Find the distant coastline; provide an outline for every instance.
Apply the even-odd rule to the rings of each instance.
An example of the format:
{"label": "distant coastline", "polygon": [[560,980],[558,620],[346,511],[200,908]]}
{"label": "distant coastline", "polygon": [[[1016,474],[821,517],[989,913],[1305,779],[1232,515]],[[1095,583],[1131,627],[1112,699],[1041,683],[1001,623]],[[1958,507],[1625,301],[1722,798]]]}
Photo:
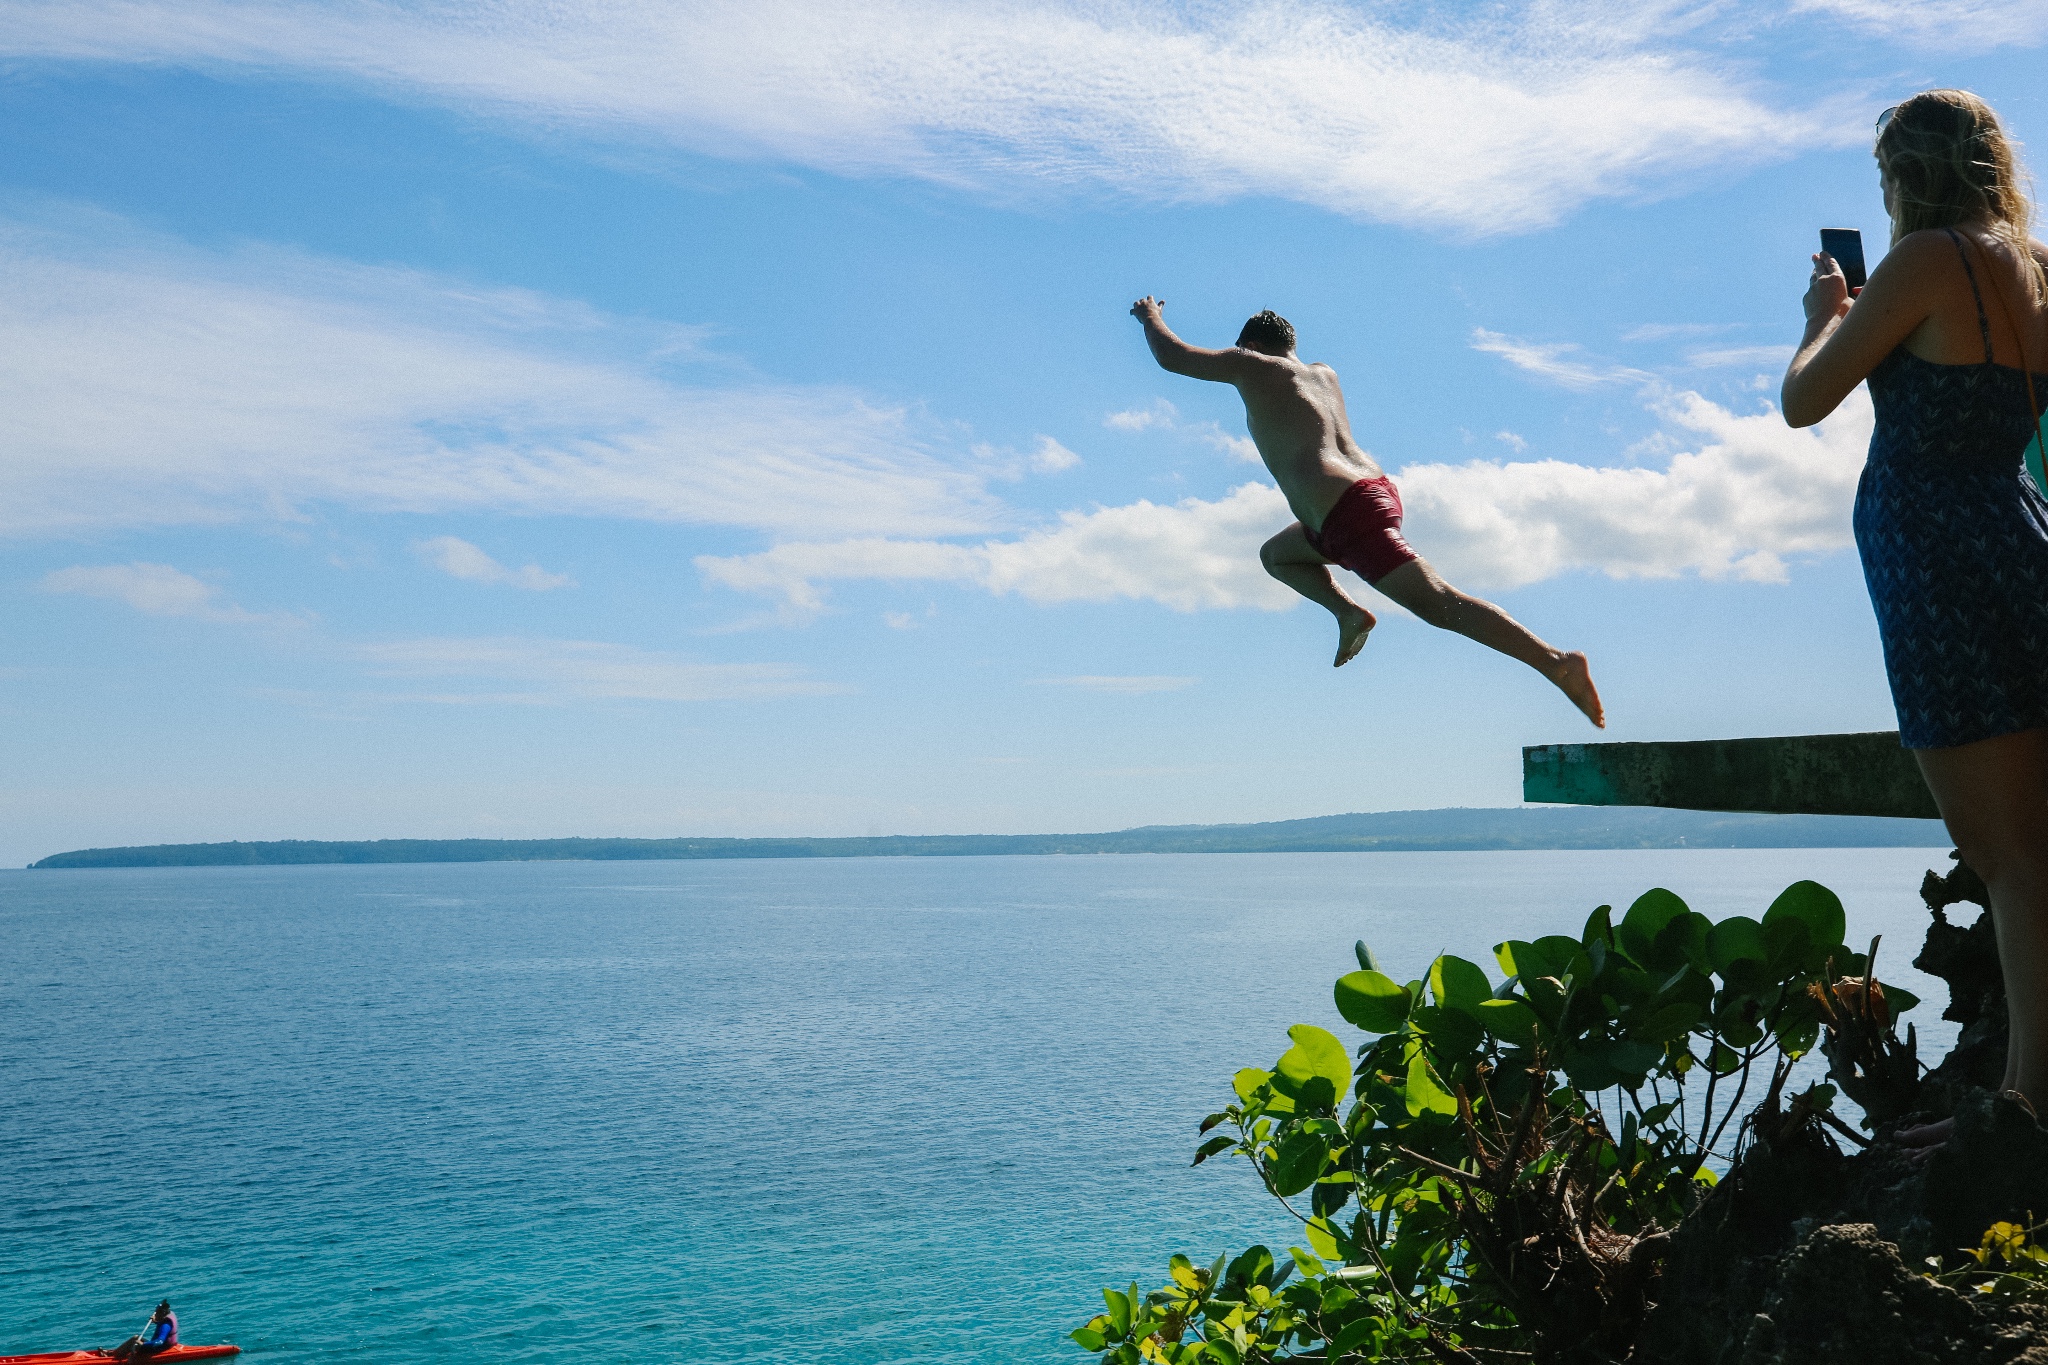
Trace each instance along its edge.
{"label": "distant coastline", "polygon": [[230,842],[87,849],[56,854],[29,865],[35,869],[540,861],[1201,853],[1839,847],[1944,847],[1950,843],[1939,821],[1852,816],[1738,814],[1642,808],[1563,807],[1464,808],[1348,814],[1254,824],[1151,826],[1104,833],[1029,835],[946,835],[819,838],[605,838]]}

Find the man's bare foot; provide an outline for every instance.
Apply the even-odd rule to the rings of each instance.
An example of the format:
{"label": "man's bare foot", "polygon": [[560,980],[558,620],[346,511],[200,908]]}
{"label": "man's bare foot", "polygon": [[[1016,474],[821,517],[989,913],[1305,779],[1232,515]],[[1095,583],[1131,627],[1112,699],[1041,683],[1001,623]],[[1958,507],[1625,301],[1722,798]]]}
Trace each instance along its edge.
{"label": "man's bare foot", "polygon": [[1605,728],[1604,708],[1591,676],[1587,657],[1579,651],[1564,654],[1551,679],[1592,722],[1596,727]]}
{"label": "man's bare foot", "polygon": [[1333,666],[1340,667],[1355,657],[1361,650],[1369,633],[1376,624],[1376,617],[1359,607],[1355,614],[1339,617],[1340,638]]}

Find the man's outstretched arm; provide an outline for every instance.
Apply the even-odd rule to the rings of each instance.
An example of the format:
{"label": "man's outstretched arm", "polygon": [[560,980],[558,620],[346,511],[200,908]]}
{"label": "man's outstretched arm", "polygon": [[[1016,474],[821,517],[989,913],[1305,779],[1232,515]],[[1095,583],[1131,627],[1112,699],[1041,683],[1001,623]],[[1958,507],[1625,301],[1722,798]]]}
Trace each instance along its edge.
{"label": "man's outstretched arm", "polygon": [[1246,363],[1245,353],[1235,348],[1227,350],[1211,350],[1191,346],[1180,340],[1164,323],[1162,315],[1163,301],[1147,296],[1133,304],[1130,311],[1143,325],[1147,342],[1158,365],[1171,372],[1214,382],[1235,383],[1243,374]]}

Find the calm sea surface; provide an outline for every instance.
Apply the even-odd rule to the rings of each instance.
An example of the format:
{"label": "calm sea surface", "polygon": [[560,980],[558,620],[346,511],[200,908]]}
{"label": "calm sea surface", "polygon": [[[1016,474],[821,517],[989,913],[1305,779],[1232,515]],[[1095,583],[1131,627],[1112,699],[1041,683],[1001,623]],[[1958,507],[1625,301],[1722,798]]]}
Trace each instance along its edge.
{"label": "calm sea surface", "polygon": [[1947,1047],[1939,988],[1905,969],[1926,924],[1914,888],[1943,850],[1845,850],[1128,856],[0,872],[0,1353],[114,1344],[168,1294],[192,1341],[236,1340],[252,1355],[346,1361],[1087,1362],[1062,1334],[1099,1309],[1099,1284],[1162,1277],[1166,1258],[1290,1240],[1239,1167],[1187,1167],[1200,1117],[1225,1103],[1236,1067],[1271,1064],[1299,1020],[1340,1029],[1328,993],[1361,936],[1404,975],[1445,949],[1488,965],[1495,940],[1578,930],[1589,908],[1665,884],[1708,915],[1759,914],[1779,888],[1804,876],[1832,885],[1848,904],[1852,939],[1883,931],[1892,975],[1922,994],[1923,1054]]}

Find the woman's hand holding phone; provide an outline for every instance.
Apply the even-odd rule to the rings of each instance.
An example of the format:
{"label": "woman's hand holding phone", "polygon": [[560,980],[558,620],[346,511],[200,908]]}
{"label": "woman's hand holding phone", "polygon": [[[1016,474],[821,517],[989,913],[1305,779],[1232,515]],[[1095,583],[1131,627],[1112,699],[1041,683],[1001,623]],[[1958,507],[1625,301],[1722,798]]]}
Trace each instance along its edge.
{"label": "woman's hand holding phone", "polygon": [[1851,302],[1851,295],[1847,279],[1836,259],[1824,252],[1813,254],[1813,273],[1802,302],[1810,328],[1817,323],[1823,324],[1846,313]]}

